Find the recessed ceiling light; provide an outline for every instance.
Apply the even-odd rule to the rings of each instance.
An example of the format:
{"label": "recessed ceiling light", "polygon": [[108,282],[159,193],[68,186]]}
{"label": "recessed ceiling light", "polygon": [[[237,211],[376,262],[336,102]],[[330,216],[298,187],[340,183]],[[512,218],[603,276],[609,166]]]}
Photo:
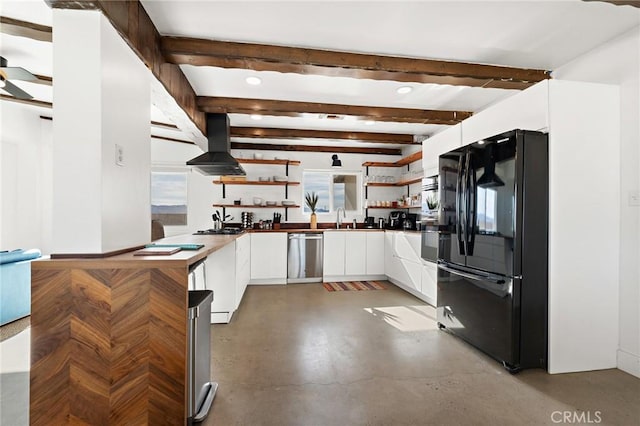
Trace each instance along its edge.
{"label": "recessed ceiling light", "polygon": [[479,146],[480,145],[482,145],[486,142],[483,140],[481,140],[477,142]]}
{"label": "recessed ceiling light", "polygon": [[397,93],[400,94],[405,94],[410,93],[413,89],[412,87],[408,86],[402,86],[397,89]]}
{"label": "recessed ceiling light", "polygon": [[366,125],[373,125],[376,123],[372,120],[368,120],[363,123]]}
{"label": "recessed ceiling light", "polygon": [[262,118],[262,116],[258,114],[252,114],[250,117],[254,120],[261,120]]}
{"label": "recessed ceiling light", "polygon": [[246,78],[246,82],[251,85],[260,85],[261,83],[261,79],[257,77],[252,76]]}

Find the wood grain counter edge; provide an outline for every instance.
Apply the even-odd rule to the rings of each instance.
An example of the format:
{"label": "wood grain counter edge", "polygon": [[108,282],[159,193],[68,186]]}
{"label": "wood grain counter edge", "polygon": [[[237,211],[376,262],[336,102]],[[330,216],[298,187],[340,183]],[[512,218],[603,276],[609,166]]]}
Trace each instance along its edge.
{"label": "wood grain counter edge", "polygon": [[99,269],[115,268],[119,269],[142,268],[185,268],[201,259],[231,243],[246,234],[238,234],[236,235],[181,235],[164,238],[153,242],[159,244],[204,244],[203,248],[194,251],[184,250],[168,256],[133,256],[134,250],[125,253],[103,258],[76,258],[54,259],[41,259],[31,262],[32,269],[66,269],[72,267]]}

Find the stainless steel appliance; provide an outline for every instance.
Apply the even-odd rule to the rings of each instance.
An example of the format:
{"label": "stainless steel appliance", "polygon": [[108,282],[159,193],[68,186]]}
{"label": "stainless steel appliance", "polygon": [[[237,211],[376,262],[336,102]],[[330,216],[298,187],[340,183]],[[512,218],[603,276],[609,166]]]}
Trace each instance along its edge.
{"label": "stainless steel appliance", "polygon": [[187,411],[189,424],[202,421],[207,416],[216,393],[218,384],[211,381],[210,363],[211,359],[210,342],[210,316],[213,294],[212,290],[191,290],[188,294],[188,367],[188,392]]}
{"label": "stainless steel appliance", "polygon": [[438,271],[437,318],[439,326],[470,343],[501,362],[512,373],[524,368],[547,367],[547,292],[548,146],[547,134],[537,132],[514,130],[472,144],[440,156],[439,163],[440,203],[443,208],[440,220],[441,228],[438,251]]}
{"label": "stainless steel appliance", "polygon": [[287,283],[295,283],[321,282],[323,271],[323,233],[290,233],[288,237],[288,268]]}
{"label": "stainless steel appliance", "polygon": [[389,216],[388,225],[388,229],[402,229],[405,220],[408,214],[404,211],[392,211]]}
{"label": "stainless steel appliance", "polygon": [[405,218],[401,225],[401,228],[405,230],[416,230],[417,228],[417,214],[409,213],[407,213]]}
{"label": "stainless steel appliance", "polygon": [[432,262],[437,262],[438,258],[439,232],[439,228],[436,224],[436,226],[424,224],[421,230],[421,255],[422,259]]}
{"label": "stainless steel appliance", "polygon": [[437,220],[439,216],[439,209],[440,205],[439,200],[439,191],[438,176],[433,176],[422,178],[421,210],[422,217],[432,220]]}

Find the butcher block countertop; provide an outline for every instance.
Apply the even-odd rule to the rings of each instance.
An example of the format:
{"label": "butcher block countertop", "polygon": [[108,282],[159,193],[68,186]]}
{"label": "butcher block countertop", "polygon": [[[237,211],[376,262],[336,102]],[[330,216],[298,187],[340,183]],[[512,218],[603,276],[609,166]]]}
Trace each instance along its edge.
{"label": "butcher block countertop", "polygon": [[170,255],[158,255],[138,256],[134,255],[135,249],[118,255],[98,258],[81,258],[45,259],[32,262],[32,268],[43,269],[65,269],[74,264],[83,268],[100,268],[104,267],[115,268],[143,268],[174,267],[187,266],[192,264],[225,246],[244,234],[228,235],[195,235],[185,234],[156,240],[151,244],[204,244],[204,247],[198,250],[183,250]]}

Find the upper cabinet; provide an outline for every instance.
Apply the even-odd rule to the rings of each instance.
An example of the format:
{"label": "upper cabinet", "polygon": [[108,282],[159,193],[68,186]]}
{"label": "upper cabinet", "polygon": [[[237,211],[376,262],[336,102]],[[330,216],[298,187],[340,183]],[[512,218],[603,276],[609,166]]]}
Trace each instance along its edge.
{"label": "upper cabinet", "polygon": [[548,111],[549,87],[548,81],[543,81],[476,114],[467,119],[462,123],[461,140],[461,145],[468,145],[484,138],[515,129],[539,131],[545,131],[549,128]]}
{"label": "upper cabinet", "polygon": [[459,147],[473,143],[484,138],[499,134],[514,129],[545,131],[549,128],[549,82],[544,81],[529,88],[488,108],[456,125],[448,128],[423,142],[423,154],[422,159],[425,176],[438,175],[438,156]]}

